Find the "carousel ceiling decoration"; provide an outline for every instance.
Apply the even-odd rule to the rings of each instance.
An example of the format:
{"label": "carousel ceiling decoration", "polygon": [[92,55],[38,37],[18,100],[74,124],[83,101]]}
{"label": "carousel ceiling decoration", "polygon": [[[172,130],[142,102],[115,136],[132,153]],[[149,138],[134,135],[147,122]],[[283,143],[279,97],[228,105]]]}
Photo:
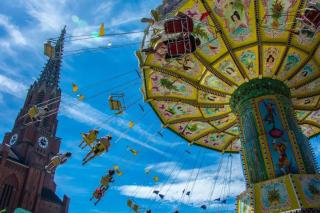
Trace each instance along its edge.
{"label": "carousel ceiling decoration", "polygon": [[144,78],[143,92],[147,100],[159,116],[165,127],[169,128],[191,143],[224,152],[238,152],[241,147],[237,117],[230,108],[230,99],[234,91],[244,83],[257,78],[271,78],[281,80],[290,88],[293,105],[299,123],[305,135],[311,137],[320,133],[320,67],[319,28],[320,18],[319,13],[320,1],[284,0],[187,0],[183,1],[170,1],[166,2],[156,10],[152,11],[153,19],[143,21],[149,23],[141,49],[137,53]]}

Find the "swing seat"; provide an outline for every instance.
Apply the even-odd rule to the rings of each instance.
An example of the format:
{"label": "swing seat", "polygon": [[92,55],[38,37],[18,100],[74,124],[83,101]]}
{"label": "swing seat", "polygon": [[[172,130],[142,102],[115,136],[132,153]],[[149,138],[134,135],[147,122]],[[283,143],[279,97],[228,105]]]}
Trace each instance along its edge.
{"label": "swing seat", "polygon": [[196,49],[196,39],[191,35],[188,36],[178,37],[179,38],[168,40],[166,43],[168,51],[166,58],[176,58],[184,56],[186,54],[188,54],[194,52]]}
{"label": "swing seat", "polygon": [[127,202],[127,206],[131,208],[132,204],[133,204],[132,200],[128,200]]}
{"label": "swing seat", "polygon": [[37,117],[38,113],[39,115],[39,110],[37,106],[33,106],[28,110],[28,114],[30,118],[31,119],[32,119],[36,117]]}
{"label": "swing seat", "polygon": [[316,30],[318,30],[320,27],[320,11],[317,7],[313,6],[309,6],[307,10],[305,12],[303,17],[302,18],[303,22],[307,25],[312,27]]}
{"label": "swing seat", "polygon": [[94,142],[96,138],[96,136],[94,137],[90,137],[90,133],[89,135],[87,135],[83,133],[81,133],[81,135],[83,139],[83,140],[87,145],[91,147]]}
{"label": "swing seat", "polygon": [[141,212],[139,210],[139,206],[136,204],[135,203],[132,207],[133,211],[137,213]]}
{"label": "swing seat", "polygon": [[47,41],[44,45],[44,54],[50,58],[52,58],[54,56],[55,52],[55,50],[50,41]]}
{"label": "swing seat", "polygon": [[110,98],[109,99],[110,108],[113,110],[121,110],[122,108],[121,102],[117,100],[113,100],[112,97]]}
{"label": "swing seat", "polygon": [[165,33],[169,34],[182,33],[191,33],[193,30],[193,20],[188,16],[184,14],[180,14],[175,18],[171,19],[165,22],[164,25]]}
{"label": "swing seat", "polygon": [[109,96],[109,106],[111,110],[115,110],[117,111],[116,114],[118,115],[122,114],[125,108],[124,104],[124,100],[123,99],[124,95],[122,94],[118,94],[120,95],[113,95]]}

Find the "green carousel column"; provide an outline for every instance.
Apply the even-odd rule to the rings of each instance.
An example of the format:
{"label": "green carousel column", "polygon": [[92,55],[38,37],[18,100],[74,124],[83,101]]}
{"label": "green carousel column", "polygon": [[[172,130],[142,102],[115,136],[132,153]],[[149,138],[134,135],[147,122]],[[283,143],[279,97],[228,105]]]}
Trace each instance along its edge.
{"label": "green carousel column", "polygon": [[[238,209],[246,205],[248,206],[247,210],[258,212],[278,212],[308,208],[320,207],[320,177],[317,173],[317,167],[308,141],[300,129],[296,120],[290,98],[290,90],[284,83],[278,80],[267,78],[252,80],[240,86],[233,94],[231,100],[231,105],[232,109],[237,115],[239,119],[242,144],[242,148],[241,152],[247,183],[247,191],[240,195],[238,199]],[[313,192],[306,192],[313,187]],[[309,199],[309,203],[301,201]]]}

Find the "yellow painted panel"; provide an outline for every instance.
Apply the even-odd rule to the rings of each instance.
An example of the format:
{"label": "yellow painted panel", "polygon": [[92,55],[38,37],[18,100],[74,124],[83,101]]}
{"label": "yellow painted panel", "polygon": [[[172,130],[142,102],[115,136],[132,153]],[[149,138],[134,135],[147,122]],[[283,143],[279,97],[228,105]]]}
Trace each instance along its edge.
{"label": "yellow painted panel", "polygon": [[200,1],[189,0],[178,10],[181,12],[189,16],[193,19],[194,25],[193,35],[201,40],[201,45],[196,51],[210,63],[227,52],[227,49],[221,37],[217,32],[216,28],[209,15]]}
{"label": "yellow painted panel", "polygon": [[314,193],[320,190],[320,175],[318,174],[309,174],[311,175],[305,174],[296,174],[298,175],[293,175],[293,179],[296,186],[296,189],[300,199],[304,208],[320,208],[320,196],[318,193]]}
{"label": "yellow painted panel", "polygon": [[237,122],[237,124],[226,130],[225,132],[235,135],[239,135],[240,134],[240,130],[238,124]]}
{"label": "yellow painted panel", "polygon": [[205,118],[211,118],[222,115],[228,113],[232,112],[231,111],[231,108],[227,105],[225,105],[219,108],[218,107],[216,108],[201,108],[202,113]]}
{"label": "yellow painted panel", "polygon": [[[271,42],[287,42],[290,33],[289,31],[292,27],[294,20],[294,16],[296,13],[301,0],[294,1],[284,0],[262,0],[264,1],[259,1],[260,5],[259,4],[260,11],[261,29],[261,33],[262,41]],[[279,13],[275,13],[275,8],[281,8],[281,12],[280,10]]]}
{"label": "yellow painted panel", "polygon": [[215,119],[209,123],[213,124],[212,125],[218,129],[223,129],[227,126],[236,121],[237,118],[236,117],[233,113],[229,113],[227,116],[220,119]]}
{"label": "yellow painted panel", "polygon": [[236,138],[235,138],[233,142],[227,147],[225,151],[230,152],[230,151],[233,152],[239,152],[241,149],[241,140]]}
{"label": "yellow painted panel", "polygon": [[196,100],[197,96],[197,92],[196,88],[195,88],[189,84],[181,80],[171,76],[149,69],[148,68],[145,72],[145,76],[147,89],[147,97],[150,98],[163,97],[167,97],[180,98],[190,100]]}
{"label": "yellow painted panel", "polygon": [[284,62],[277,75],[279,79],[284,80],[286,79],[299,68],[300,65],[305,62],[307,58],[307,54],[306,54],[303,52],[294,48],[290,48]]}
{"label": "yellow painted panel", "polygon": [[259,73],[259,59],[258,55],[259,55],[257,46],[255,46],[250,48],[249,48],[235,52],[235,54],[238,60],[241,64],[243,68],[246,72],[249,77],[249,79],[253,79],[258,77]]}
{"label": "yellow painted panel", "polygon": [[298,98],[294,98],[293,97],[292,102],[295,107],[298,106],[305,107],[309,107],[313,108],[316,107],[320,96],[315,96],[311,97],[303,98],[296,99]]}
{"label": "yellow painted panel", "polygon": [[195,143],[211,148],[218,150],[223,150],[225,147],[234,137],[227,134],[223,132],[219,132],[221,133],[211,133],[195,141]]}
{"label": "yellow painted panel", "polygon": [[295,111],[298,122],[299,121],[300,121],[304,119],[309,113],[309,111],[297,110]]}
{"label": "yellow painted panel", "polygon": [[152,54],[149,54],[146,60],[144,65],[149,66],[159,67],[178,74],[185,77],[196,81],[200,80],[200,79],[202,75],[205,70],[205,67],[191,54],[187,54],[181,58],[173,59],[165,59],[164,56],[161,56],[156,53]]}
{"label": "yellow painted panel", "polygon": [[198,108],[191,105],[179,102],[158,101],[152,101],[151,103],[153,107],[154,107],[158,114],[165,123],[172,122],[176,120],[183,119],[189,119],[202,117],[201,111]]}
{"label": "yellow painted panel", "polygon": [[212,9],[213,13],[221,26],[223,31],[226,35],[232,47],[238,47],[253,43],[257,41],[256,30],[255,14],[254,7],[254,0],[233,1],[227,0],[228,1],[218,0],[207,0]]}
{"label": "yellow painted panel", "polygon": [[231,96],[225,95],[227,96],[222,96],[216,95],[199,90],[198,93],[198,101],[199,103],[212,104],[222,104],[224,105],[229,103],[230,97]]}
{"label": "yellow painted panel", "polygon": [[211,126],[208,122],[194,121],[190,121],[186,122],[183,122],[175,124],[169,125],[169,127],[182,136],[190,141],[191,141],[195,140],[193,139],[207,133],[215,131],[215,128]]}
{"label": "yellow painted panel", "polygon": [[320,133],[320,129],[312,125],[307,124],[303,124],[302,126],[301,124],[301,127],[303,134],[307,136],[307,137],[311,137]]}
{"label": "yellow painted panel", "polygon": [[287,84],[289,87],[296,87],[311,79],[317,77],[315,76],[319,76],[320,72],[318,65],[313,61],[311,61],[308,63],[297,73],[295,75]]}
{"label": "yellow painted panel", "polygon": [[285,46],[273,45],[263,45],[262,49],[262,53],[263,71],[263,77],[272,77],[275,72],[277,69],[281,61],[281,57],[282,58],[286,47]]}
{"label": "yellow painted panel", "polygon": [[258,212],[270,213],[273,212],[281,212],[299,208],[299,206],[294,193],[292,185],[290,181],[289,176],[283,176],[278,178],[254,184],[255,206],[255,211]]}
{"label": "yellow painted panel", "polygon": [[200,83],[200,85],[202,85],[217,91],[221,91],[227,93],[231,95],[232,93],[235,89],[222,81],[222,80],[217,77],[210,72],[207,71],[206,75],[205,73],[205,76]]}
{"label": "yellow painted panel", "polygon": [[319,64],[320,64],[320,46],[319,46],[316,51],[314,56],[314,60]]}
{"label": "yellow painted panel", "polygon": [[291,89],[291,93],[293,97],[301,97],[314,96],[314,94],[320,94],[320,78],[317,79],[309,83],[304,86],[300,87],[296,89]]}
{"label": "yellow painted panel", "polygon": [[304,120],[306,121],[310,121],[316,123],[320,125],[320,110],[318,110],[313,112]]}
{"label": "yellow painted panel", "polygon": [[231,81],[238,85],[244,83],[244,80],[240,73],[240,72],[234,62],[230,55],[229,55],[218,61],[214,66],[214,67],[217,71],[223,75]]}

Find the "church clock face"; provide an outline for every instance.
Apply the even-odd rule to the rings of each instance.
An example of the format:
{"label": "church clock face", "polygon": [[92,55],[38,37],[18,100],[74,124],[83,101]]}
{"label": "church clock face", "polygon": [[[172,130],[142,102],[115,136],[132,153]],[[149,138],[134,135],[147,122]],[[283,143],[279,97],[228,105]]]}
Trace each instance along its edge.
{"label": "church clock face", "polygon": [[15,144],[17,142],[18,138],[18,134],[13,134],[9,141],[9,145],[11,146]]}
{"label": "church clock face", "polygon": [[47,148],[48,146],[48,139],[46,137],[42,136],[40,138],[39,136],[38,143],[41,148]]}

